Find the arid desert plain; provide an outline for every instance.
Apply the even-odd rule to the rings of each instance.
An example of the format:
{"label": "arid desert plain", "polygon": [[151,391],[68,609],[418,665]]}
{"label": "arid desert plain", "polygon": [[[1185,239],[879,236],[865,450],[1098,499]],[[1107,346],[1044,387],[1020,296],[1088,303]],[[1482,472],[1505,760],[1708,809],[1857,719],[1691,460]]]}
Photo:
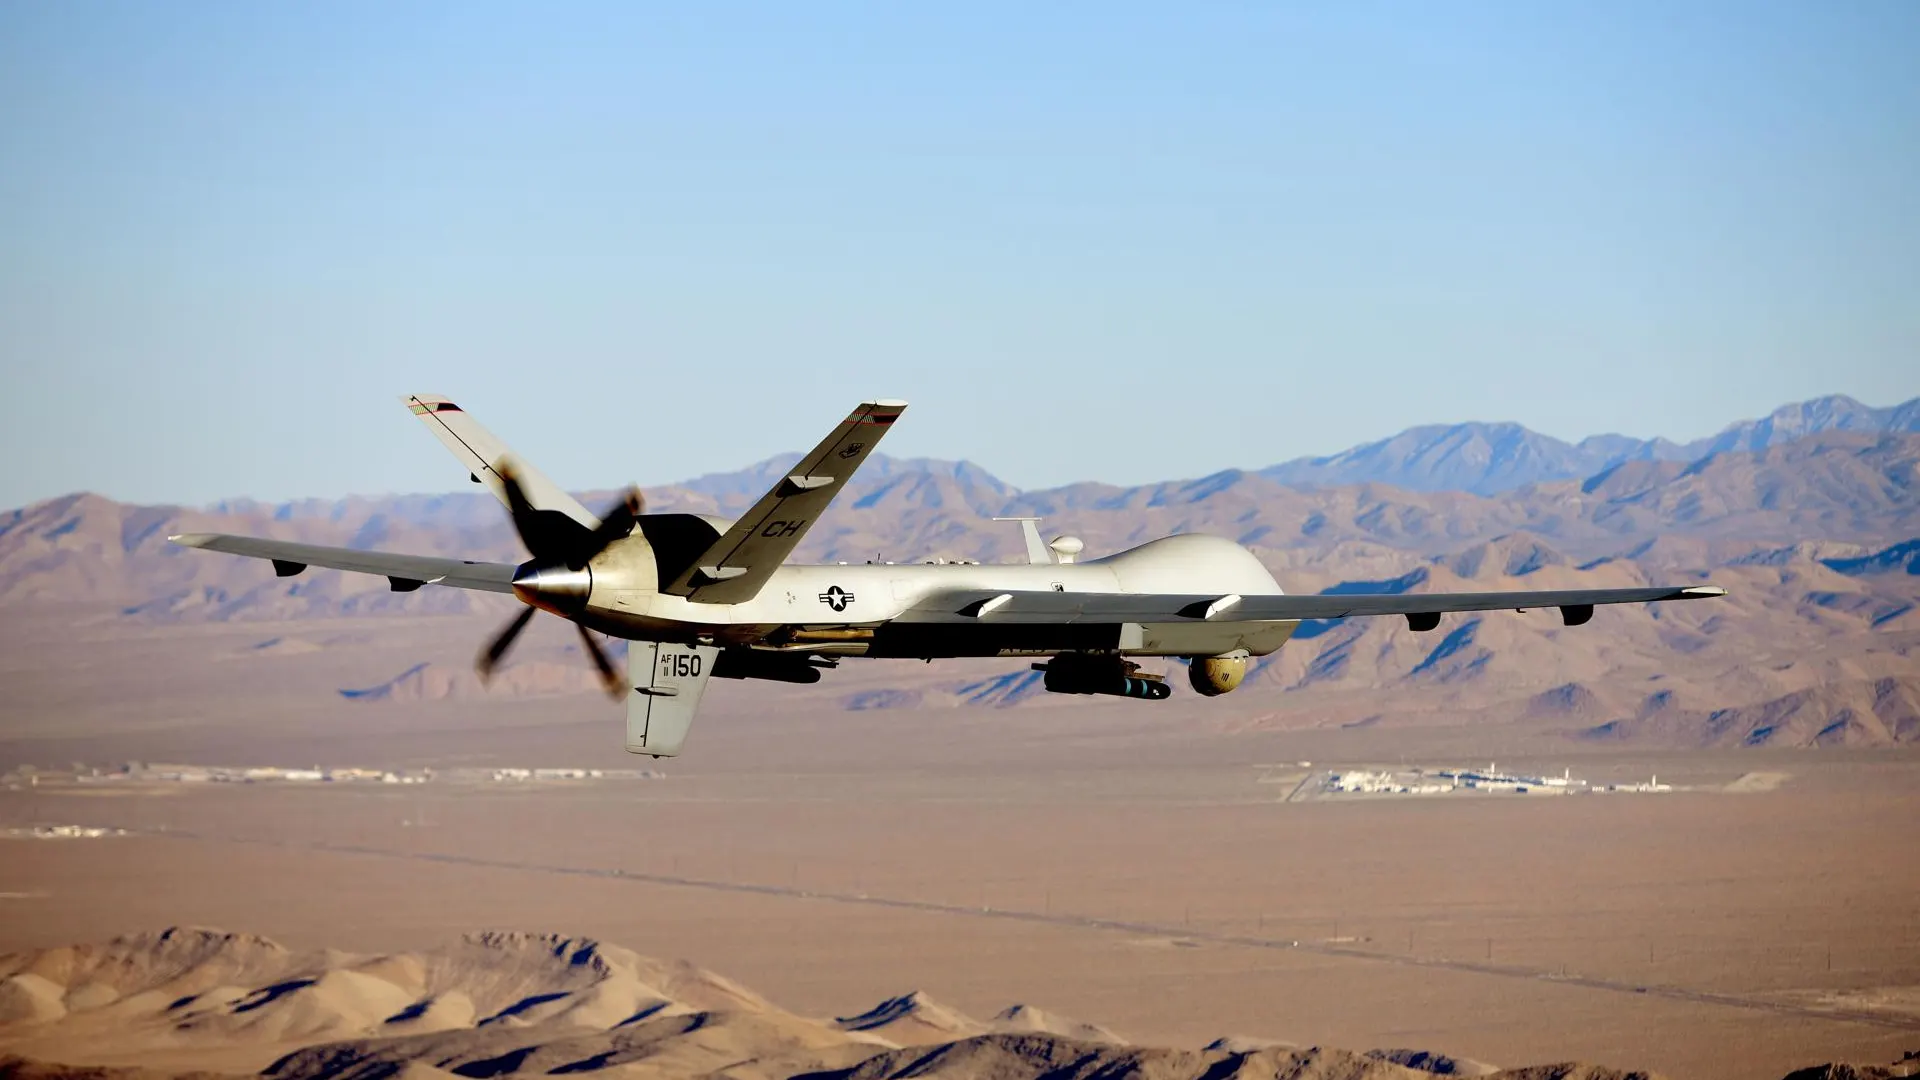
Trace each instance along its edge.
{"label": "arid desert plain", "polygon": [[[1194,703],[1081,705],[1021,710],[842,711],[822,689],[783,694],[735,684],[716,687],[693,754],[643,775],[495,780],[490,770],[526,767],[637,770],[619,747],[616,710],[594,695],[359,704],[331,692],[345,673],[395,648],[457,664],[485,619],[346,619],[326,627],[328,664],[278,670],[242,654],[283,627],[216,625],[122,639],[107,621],[61,633],[7,623],[8,763],[35,762],[45,777],[0,792],[0,824],[103,826],[124,836],[0,840],[0,951],[16,952],[186,924],[250,931],[293,947],[375,952],[429,949],[481,930],[517,930],[589,937],[715,970],[806,1016],[847,1017],[911,990],[975,1018],[1020,1002],[1104,1026],[1139,1044],[1196,1047],[1231,1034],[1351,1048],[1416,1047],[1503,1065],[1579,1059],[1691,1077],[1757,1077],[1832,1059],[1887,1061],[1920,1042],[1920,868],[1911,837],[1920,757],[1907,750],[1626,752],[1573,745],[1527,726],[1232,730]],[[1302,782],[1323,769],[1483,762],[1625,785],[1659,775],[1661,793],[1303,797]],[[437,774],[425,783],[182,780],[53,776],[165,755],[193,764],[352,767]],[[163,1059],[91,1032],[78,1044],[34,1043],[16,1048],[56,1059],[262,1069],[287,1048],[268,1039]],[[45,719],[21,732],[23,709]]]}
{"label": "arid desert plain", "polygon": [[[542,616],[491,688],[476,683],[471,658],[514,601],[321,574],[279,580],[260,564],[168,547],[169,531],[233,531],[416,552],[514,557],[501,509],[479,494],[182,510],[71,496],[11,512],[0,527],[0,1052],[52,1063],[303,1076],[525,1075],[950,1077],[1416,1077],[1398,1062],[1469,1072],[1573,1062],[1693,1079],[1773,1077],[1829,1061],[1883,1066],[1920,1047],[1920,692],[1914,485],[1920,434],[1814,428],[1809,434],[1481,495],[1366,482],[1294,487],[1246,472],[1147,487],[1018,493],[964,463],[878,460],[802,555],[1006,558],[1019,541],[993,514],[1037,511],[1102,552],[1170,531],[1240,536],[1293,591],[1505,588],[1713,581],[1727,599],[1601,611],[1579,628],[1540,613],[1496,612],[1411,635],[1399,619],[1311,625],[1232,696],[1148,702],[1044,695],[1023,660],[848,662],[811,687],[715,681],[683,757],[659,762],[621,752],[621,710],[599,695],[568,626]],[[648,492],[652,504],[735,512],[782,464]],[[1801,431],[1838,408],[1829,400],[1781,410],[1768,431]],[[1513,1076],[1619,1076],[1567,1066]]]}

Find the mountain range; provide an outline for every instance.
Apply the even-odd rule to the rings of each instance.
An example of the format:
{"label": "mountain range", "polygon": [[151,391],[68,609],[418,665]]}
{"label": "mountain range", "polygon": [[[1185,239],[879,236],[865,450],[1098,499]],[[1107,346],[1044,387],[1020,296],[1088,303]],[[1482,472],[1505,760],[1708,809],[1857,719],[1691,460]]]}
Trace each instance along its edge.
{"label": "mountain range", "polygon": [[[1297,486],[1263,469],[1128,487],[1091,483],[1023,493],[969,462],[876,458],[855,477],[796,554],[805,561],[1015,560],[1023,552],[1017,530],[984,519],[1027,513],[1085,539],[1090,554],[1112,551],[1164,534],[1202,531],[1234,538],[1256,552],[1288,591],[1535,588],[1713,581],[1732,590],[1729,598],[1665,613],[1623,609],[1578,632],[1525,616],[1450,619],[1437,634],[1411,634],[1395,619],[1306,625],[1285,649],[1266,660],[1222,716],[1278,692],[1295,703],[1259,723],[1426,723],[1465,715],[1549,724],[1579,738],[1689,745],[1869,745],[1920,740],[1920,681],[1908,659],[1920,640],[1920,433],[1911,431],[1916,403],[1879,411],[1829,397],[1727,429],[1705,456],[1686,461],[1644,452],[1565,479],[1537,479],[1490,494],[1361,482]],[[503,512],[487,494],[463,492],[267,504],[238,500],[203,509],[128,505],[81,493],[0,514],[0,604],[19,618],[73,619],[76,608],[131,628],[190,622],[272,622],[333,617],[503,612],[500,598],[439,589],[393,594],[381,580],[323,571],[280,580],[263,564],[184,550],[164,541],[173,532],[220,531],[347,546],[508,561],[524,557]],[[981,672],[986,663],[917,669],[896,684],[839,691],[847,708],[1052,705],[1025,671]],[[788,456],[647,491],[650,508],[737,515],[792,464]],[[366,703],[480,692],[467,674],[423,666],[421,657],[399,657],[391,670],[361,673],[339,689]],[[530,666],[494,692],[586,692],[588,682]],[[1439,460],[1355,449],[1344,456],[1440,480]],[[1488,465],[1471,476],[1482,487],[1516,471]],[[605,492],[583,495],[590,507],[612,500]]]}
{"label": "mountain range", "polygon": [[1593,435],[1571,444],[1512,423],[1468,423],[1421,426],[1329,456],[1299,458],[1260,470],[1260,474],[1283,484],[1329,486],[1360,483],[1385,483],[1417,491],[1463,491],[1492,494],[1533,483],[1591,476],[1627,462],[1649,461],[1692,462],[1717,454],[1759,450],[1824,432],[1920,432],[1920,397],[1889,408],[1872,408],[1842,394],[1783,406],[1762,419],[1734,422],[1716,435],[1682,444],[1662,438],[1640,439],[1614,434]]}

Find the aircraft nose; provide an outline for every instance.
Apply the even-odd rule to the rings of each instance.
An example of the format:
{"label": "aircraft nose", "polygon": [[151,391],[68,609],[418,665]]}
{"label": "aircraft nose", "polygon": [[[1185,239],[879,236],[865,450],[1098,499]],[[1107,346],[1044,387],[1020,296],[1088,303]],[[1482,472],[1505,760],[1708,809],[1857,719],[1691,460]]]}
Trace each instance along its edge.
{"label": "aircraft nose", "polygon": [[585,608],[592,586],[592,574],[589,568],[572,569],[563,563],[532,561],[518,567],[511,583],[513,591],[524,603],[564,616],[576,614]]}

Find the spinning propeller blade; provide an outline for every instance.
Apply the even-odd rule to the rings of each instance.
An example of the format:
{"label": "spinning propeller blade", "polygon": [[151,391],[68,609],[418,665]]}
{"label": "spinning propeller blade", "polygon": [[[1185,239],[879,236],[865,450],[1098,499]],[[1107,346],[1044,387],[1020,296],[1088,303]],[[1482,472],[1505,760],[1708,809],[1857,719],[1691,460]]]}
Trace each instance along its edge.
{"label": "spinning propeller blade", "polygon": [[518,636],[523,631],[538,609],[529,606],[513,619],[494,639],[477,660],[476,666],[483,683],[489,679],[501,660],[511,648]]}
{"label": "spinning propeller blade", "polygon": [[[532,560],[520,570],[535,580],[561,566],[573,572],[585,569],[591,560],[617,541],[631,534],[645,505],[644,498],[637,488],[629,487],[620,500],[603,515],[599,527],[590,529],[563,513],[533,507],[511,460],[503,459],[494,466],[502,484],[513,524]],[[483,682],[491,676],[536,612],[530,597],[515,590],[530,605],[498,634],[475,663]],[[586,651],[609,695],[618,702],[627,694],[623,678],[585,627],[575,623]],[[526,579],[516,574],[516,586]],[[585,585],[578,595],[584,603]]]}
{"label": "spinning propeller blade", "polygon": [[577,623],[575,625],[588,655],[599,673],[604,688],[613,700],[620,701],[625,698],[627,690],[623,680],[587,628]]}
{"label": "spinning propeller blade", "polygon": [[602,515],[602,524],[590,533],[587,549],[576,553],[567,561],[571,569],[583,568],[590,560],[616,541],[630,535],[644,509],[644,497],[636,487],[629,487],[620,501]]}

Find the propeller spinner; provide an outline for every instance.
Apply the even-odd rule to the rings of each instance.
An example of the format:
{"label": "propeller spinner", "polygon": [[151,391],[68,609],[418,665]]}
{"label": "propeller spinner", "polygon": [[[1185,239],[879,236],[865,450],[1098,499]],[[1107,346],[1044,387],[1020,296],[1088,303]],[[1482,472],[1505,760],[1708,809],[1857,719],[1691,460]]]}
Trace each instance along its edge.
{"label": "propeller spinner", "polygon": [[[620,502],[610,508],[597,528],[590,529],[560,511],[537,509],[528,500],[511,462],[503,461],[496,466],[515,528],[531,558],[519,566],[511,583],[516,596],[528,606],[497,634],[477,659],[476,666],[483,682],[489,679],[539,609],[570,619],[584,609],[591,589],[590,561],[613,543],[630,535],[644,506],[644,498],[636,488],[629,488]],[[588,629],[576,622],[575,628],[610,697],[621,701],[627,692],[623,679]]]}

